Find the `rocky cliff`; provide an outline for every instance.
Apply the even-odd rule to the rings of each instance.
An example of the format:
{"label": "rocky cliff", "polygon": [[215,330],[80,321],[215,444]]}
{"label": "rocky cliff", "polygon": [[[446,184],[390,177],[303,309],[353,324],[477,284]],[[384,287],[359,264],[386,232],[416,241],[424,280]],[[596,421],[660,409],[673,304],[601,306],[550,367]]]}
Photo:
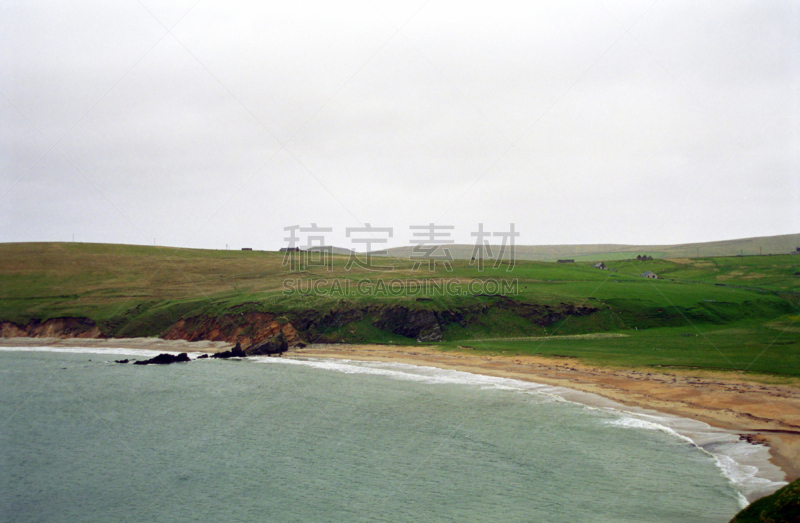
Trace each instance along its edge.
{"label": "rocky cliff", "polygon": [[[246,351],[268,354],[277,353],[306,342],[325,343],[343,341],[340,334],[332,335],[343,327],[359,324],[422,342],[440,342],[448,325],[455,324],[465,327],[482,321],[499,312],[532,325],[547,326],[571,316],[584,316],[597,312],[596,308],[571,304],[545,305],[525,303],[501,297],[490,303],[478,303],[455,309],[444,310],[397,304],[356,305],[343,301],[331,309],[294,311],[285,315],[266,312],[233,312],[219,316],[199,315],[182,318],[161,332],[148,333],[169,340],[197,341],[201,340],[222,341],[240,345]],[[11,322],[0,322],[0,336],[5,337],[68,337],[91,338],[104,337],[103,330],[116,332],[108,326],[97,325],[92,319],[71,317],[31,321],[25,325]]]}
{"label": "rocky cliff", "polygon": [[98,326],[93,320],[86,318],[65,317],[49,319],[44,321],[35,319],[26,324],[20,324],[8,321],[0,322],[0,337],[35,337],[78,338],[99,338],[103,336]]}

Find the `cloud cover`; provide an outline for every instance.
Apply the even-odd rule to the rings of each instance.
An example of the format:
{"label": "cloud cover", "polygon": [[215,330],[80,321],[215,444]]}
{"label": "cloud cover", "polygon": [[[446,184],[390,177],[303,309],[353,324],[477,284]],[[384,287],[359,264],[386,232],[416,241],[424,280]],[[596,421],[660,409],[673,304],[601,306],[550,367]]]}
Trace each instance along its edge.
{"label": "cloud cover", "polygon": [[562,2],[455,2],[441,1],[247,2],[133,0],[118,2],[3,2],[0,17],[0,241],[90,241],[218,248],[276,249],[283,245],[284,227],[296,224],[332,227],[326,242],[354,248],[344,229],[368,224],[395,229],[389,246],[409,243],[409,226],[430,223],[455,226],[452,239],[467,244],[480,221],[496,232],[515,222],[522,243],[678,243],[798,232],[800,223],[800,6],[794,2],[638,2],[598,0]]}

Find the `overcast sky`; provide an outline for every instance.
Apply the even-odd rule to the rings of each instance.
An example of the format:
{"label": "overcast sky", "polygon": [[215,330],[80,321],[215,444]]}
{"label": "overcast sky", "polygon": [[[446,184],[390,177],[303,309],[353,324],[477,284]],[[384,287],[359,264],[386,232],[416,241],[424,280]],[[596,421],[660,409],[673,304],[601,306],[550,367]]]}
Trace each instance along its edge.
{"label": "overcast sky", "polygon": [[481,221],[486,231],[505,231],[514,222],[521,244],[602,243],[667,244],[800,232],[800,1],[662,1],[476,2],[435,0],[288,2],[190,0],[8,1],[0,2],[0,241],[85,241],[216,248],[276,249],[285,245],[283,228],[292,225],[330,227],[325,243],[360,248],[345,235],[346,227],[393,227],[388,246],[409,244],[411,225],[453,225],[451,240],[467,244]]}

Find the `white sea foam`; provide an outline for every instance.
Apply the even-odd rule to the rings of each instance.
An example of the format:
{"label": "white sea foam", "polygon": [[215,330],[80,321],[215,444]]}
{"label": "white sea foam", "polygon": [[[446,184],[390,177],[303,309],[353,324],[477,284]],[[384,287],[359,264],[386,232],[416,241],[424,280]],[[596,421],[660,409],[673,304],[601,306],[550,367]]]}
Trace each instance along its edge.
{"label": "white sea foam", "polygon": [[[320,369],[336,371],[349,374],[364,374],[385,376],[396,379],[435,384],[477,385],[482,388],[513,391],[534,392],[550,395],[556,388],[545,385],[513,379],[468,373],[461,371],[414,365],[396,362],[373,362],[339,359],[319,359],[311,358],[305,359],[258,357],[252,359],[260,362],[306,366]],[[563,400],[563,398],[553,395],[553,399]]]}
{"label": "white sea foam", "polygon": [[19,352],[49,352],[62,353],[85,354],[112,355],[142,357],[151,358],[160,354],[165,353],[173,355],[177,355],[184,352],[192,359],[194,359],[203,353],[198,352],[156,350],[148,349],[136,349],[116,347],[63,347],[41,346],[12,347],[10,346],[0,346],[0,351]]}
{"label": "white sea foam", "polygon": [[552,386],[514,379],[489,376],[460,371],[395,362],[378,362],[337,359],[320,359],[272,358],[253,358],[261,362],[278,364],[299,365],[351,374],[364,374],[384,376],[395,379],[435,384],[454,384],[478,386],[486,388],[535,394],[544,399],[578,404],[588,409],[605,412],[614,417],[605,423],[610,426],[631,429],[660,431],[692,445],[709,456],[736,491],[742,508],[749,502],[786,484],[781,471],[769,461],[769,451],[766,446],[752,444],[739,439],[738,435],[726,432],[699,421],[625,406],[593,394],[576,391],[568,388]]}
{"label": "white sea foam", "polygon": [[[700,425],[687,433],[682,432],[671,427],[675,417],[624,413],[620,417],[606,422],[609,426],[645,430],[658,430],[683,439],[711,457],[716,465],[738,493],[741,507],[748,505],[747,501],[776,490],[787,483],[783,481],[778,481],[761,476],[762,469],[771,467],[768,448],[762,445],[755,445],[739,439],[736,435],[716,430],[702,422],[693,422]],[[641,419],[646,416],[653,419]]]}
{"label": "white sea foam", "polygon": [[682,439],[690,443],[694,444],[694,441],[690,438],[679,433],[673,429],[666,425],[643,419],[627,416],[622,416],[622,417],[606,422],[607,425],[629,428],[651,430],[657,430]]}

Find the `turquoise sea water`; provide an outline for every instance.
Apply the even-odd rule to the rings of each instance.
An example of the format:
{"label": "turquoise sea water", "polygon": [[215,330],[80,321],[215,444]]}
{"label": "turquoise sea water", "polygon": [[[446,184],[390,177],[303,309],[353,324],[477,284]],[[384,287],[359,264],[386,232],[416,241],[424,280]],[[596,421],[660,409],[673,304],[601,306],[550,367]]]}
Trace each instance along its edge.
{"label": "turquoise sea water", "polygon": [[503,380],[434,369],[399,365],[275,359],[233,361],[203,360],[166,366],[135,366],[110,363],[120,354],[0,350],[0,520],[19,522],[46,521],[274,521],[278,522],[351,521],[724,522],[739,510],[741,497],[714,457],[678,436],[632,423],[624,413],[589,408]]}

